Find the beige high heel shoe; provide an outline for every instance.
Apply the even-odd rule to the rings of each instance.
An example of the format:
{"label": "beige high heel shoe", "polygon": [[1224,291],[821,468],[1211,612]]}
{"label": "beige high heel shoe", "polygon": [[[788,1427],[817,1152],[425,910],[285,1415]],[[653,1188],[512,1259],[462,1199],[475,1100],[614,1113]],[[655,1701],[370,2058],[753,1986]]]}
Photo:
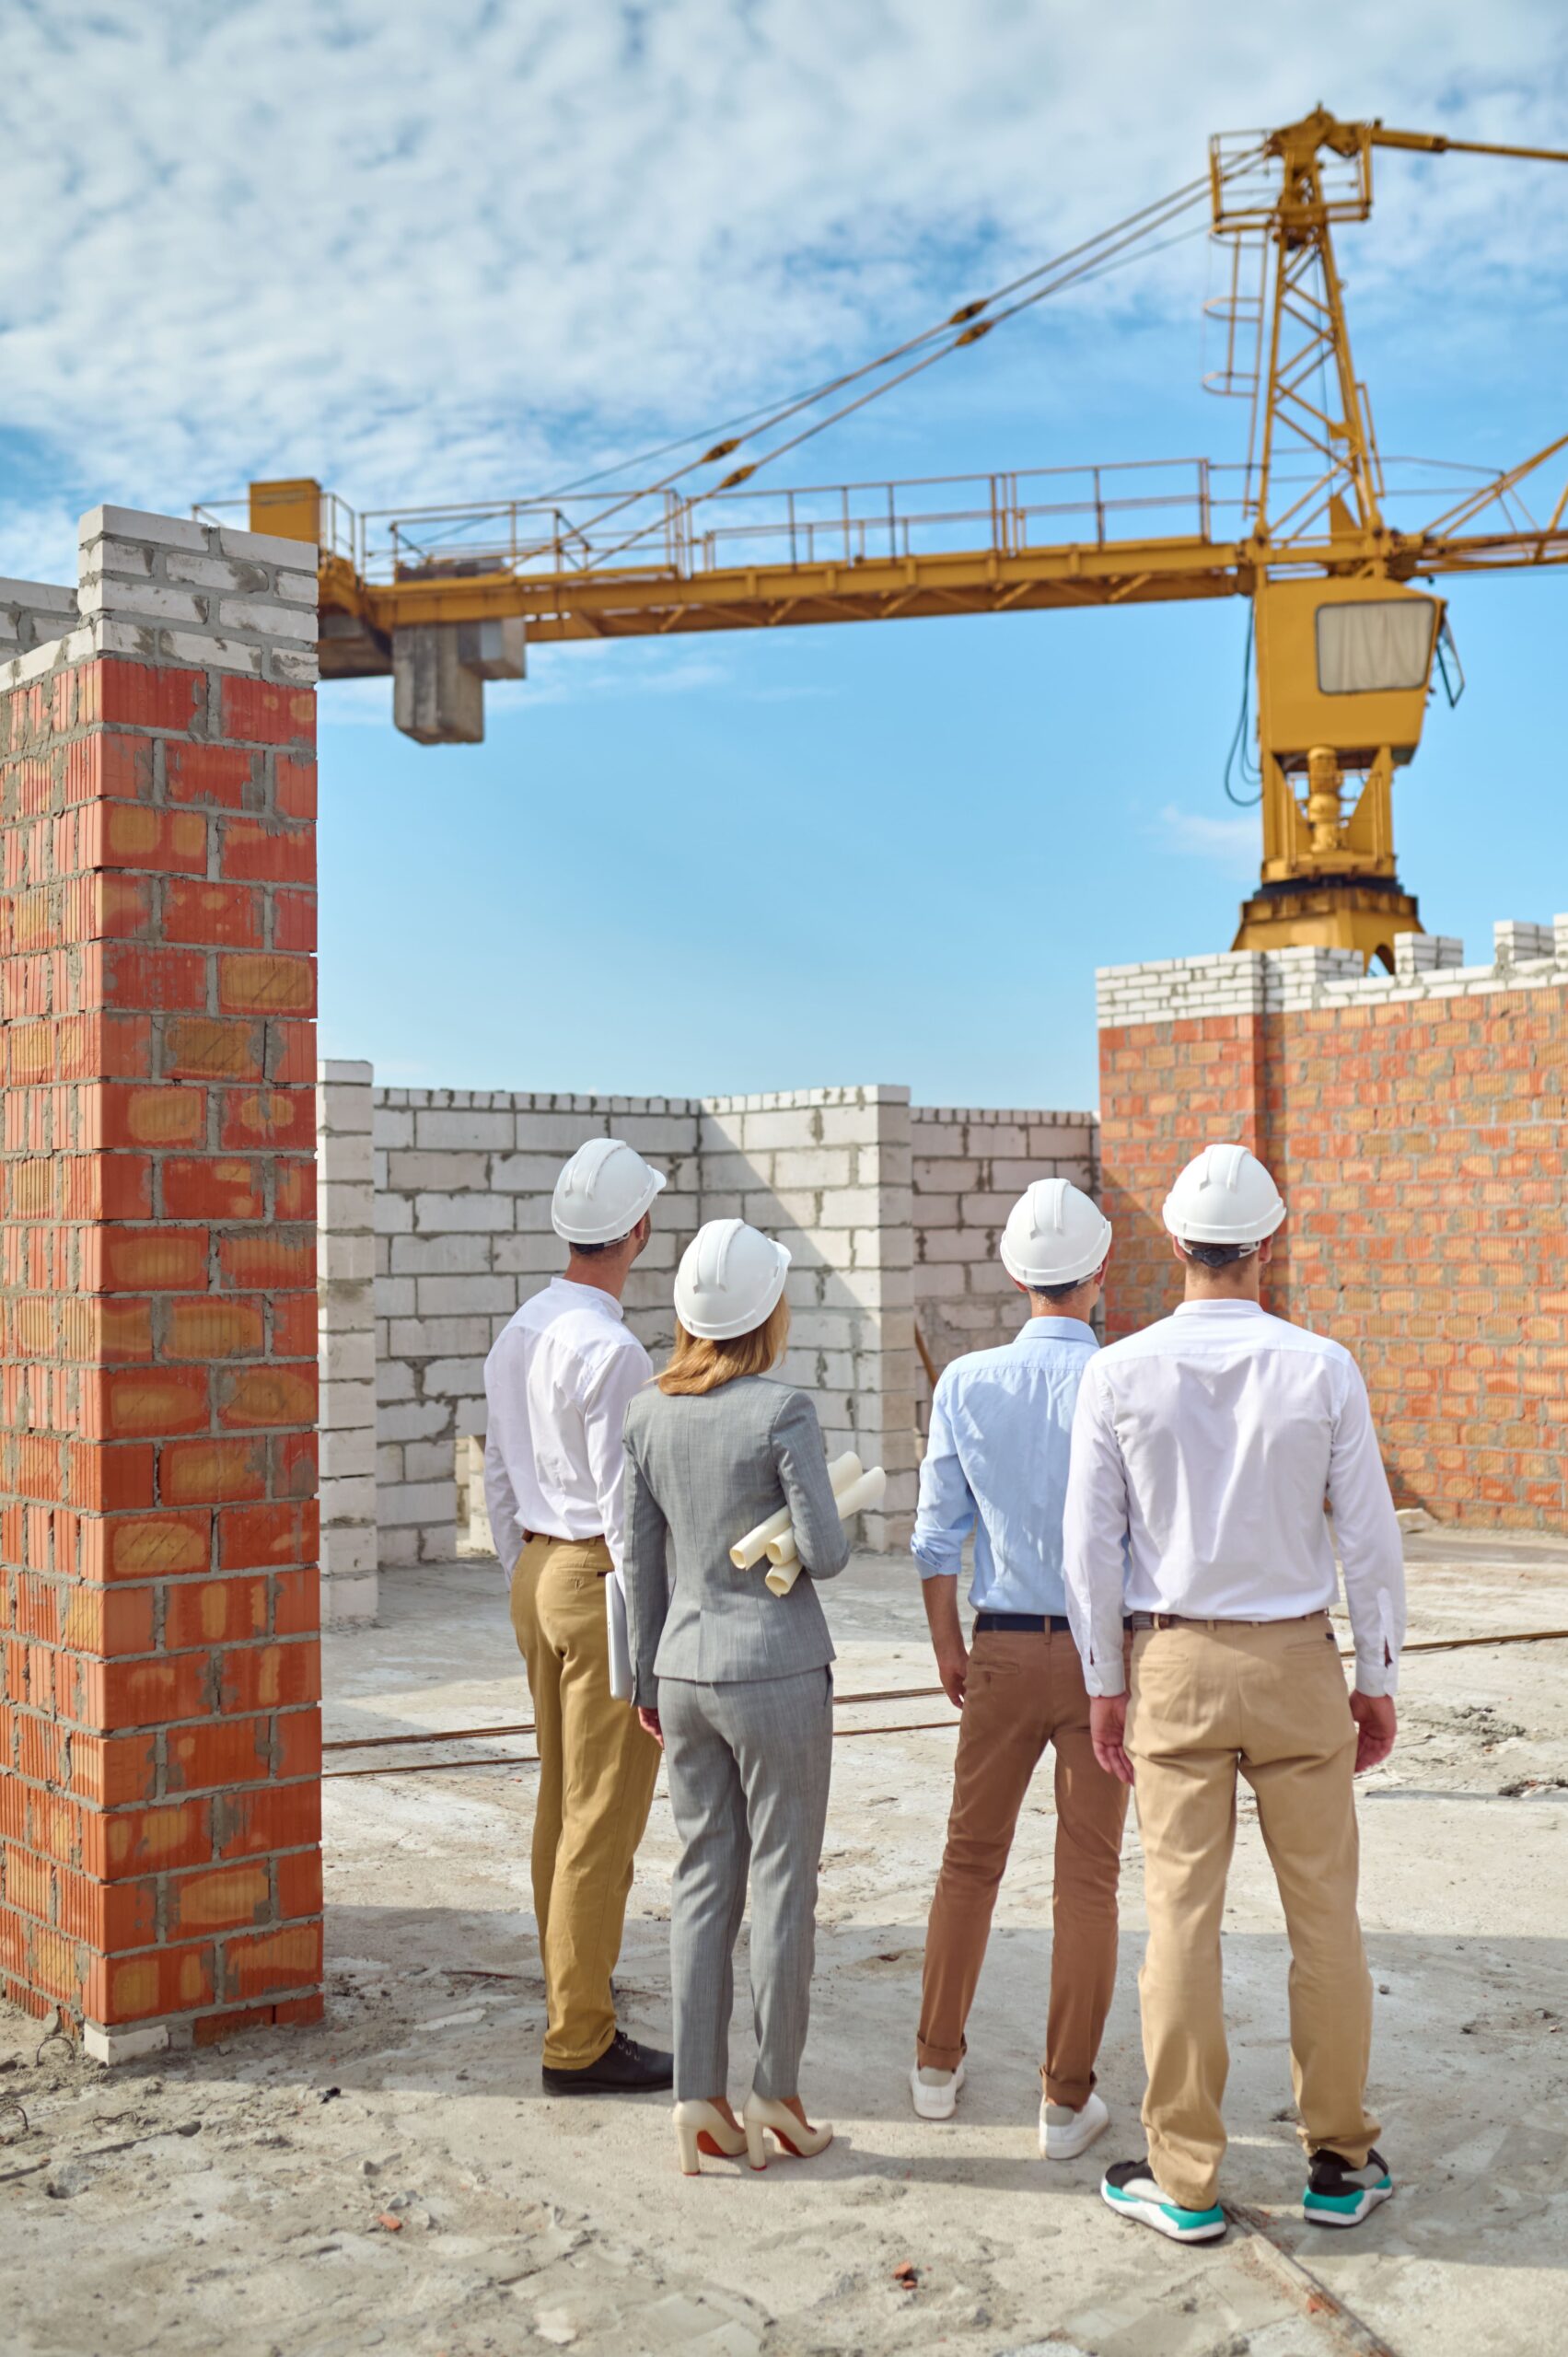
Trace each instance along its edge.
{"label": "beige high heel shoe", "polygon": [[758,2158],[749,2151],[749,2140],[745,2129],[732,2128],[714,2104],[707,2100],[692,2099],[676,2103],[673,2116],[683,2174],[700,2175],[700,2154],[737,2159],[745,2151],[753,2168],[766,2167],[766,2157]]}
{"label": "beige high heel shoe", "polygon": [[783,2102],[761,2097],[753,2091],[748,2097],[742,2112],[751,2166],[755,2169],[766,2165],[765,2131],[772,2132],[782,2150],[797,2158],[815,2157],[832,2142],[833,2131],[830,2124],[807,2128]]}

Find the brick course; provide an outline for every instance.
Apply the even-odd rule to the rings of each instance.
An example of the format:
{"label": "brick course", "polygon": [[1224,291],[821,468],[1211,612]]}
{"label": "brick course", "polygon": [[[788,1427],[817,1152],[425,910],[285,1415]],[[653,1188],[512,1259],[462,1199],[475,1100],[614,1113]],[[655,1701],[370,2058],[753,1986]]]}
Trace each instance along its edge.
{"label": "brick course", "polygon": [[[0,1724],[0,1986],[35,2014],[54,2012],[103,2061],[253,2023],[311,2018],[319,2009],[319,1737],[315,1505],[316,1335],[294,1306],[315,1286],[312,957],[295,944],[315,875],[299,779],[314,763],[313,608],[300,602],[261,629],[234,629],[205,595],[158,587],[180,555],[222,559],[228,534],[203,526],[103,508],[84,520],[80,591],[11,602],[17,658],[0,667],[0,981],[6,1021],[0,1174],[0,1633],[6,1674]],[[296,545],[261,542],[247,551],[257,581],[297,571]]]}
{"label": "brick course", "polygon": [[1214,1137],[1245,1142],[1275,1170],[1291,1212],[1264,1279],[1268,1306],[1345,1341],[1365,1369],[1398,1502],[1425,1506],[1442,1520],[1559,1530],[1568,1527],[1568,1491],[1557,1441],[1568,1376],[1568,1248],[1564,1247],[1568,1062],[1568,919],[1555,925],[1500,923],[1490,966],[1463,967],[1458,942],[1401,936],[1395,975],[1363,977],[1346,954],[1301,949],[1105,970],[1099,978],[1105,1208],[1118,1229],[1108,1327],[1124,1333],[1165,1313],[1180,1295],[1180,1276],[1158,1218],[1160,1202],[1181,1162]]}

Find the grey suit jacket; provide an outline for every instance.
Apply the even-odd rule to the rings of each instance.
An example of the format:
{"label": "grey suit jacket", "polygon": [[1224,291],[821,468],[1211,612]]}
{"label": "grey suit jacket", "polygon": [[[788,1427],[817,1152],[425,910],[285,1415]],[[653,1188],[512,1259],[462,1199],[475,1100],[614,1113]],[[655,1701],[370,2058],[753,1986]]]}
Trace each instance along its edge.
{"label": "grey suit jacket", "polygon": [[[655,1709],[658,1676],[711,1683],[769,1679],[822,1667],[833,1659],[833,1647],[812,1581],[838,1573],[848,1561],[850,1546],[833,1499],[817,1413],[807,1395],[764,1376],[738,1377],[702,1396],[666,1396],[650,1384],[633,1399],[624,1420],[628,1486],[624,1574],[635,1702]],[[729,1550],[747,1531],[787,1504],[792,1515],[806,1575],[782,1598],[764,1586],[765,1563],[739,1572],[730,1562]]]}

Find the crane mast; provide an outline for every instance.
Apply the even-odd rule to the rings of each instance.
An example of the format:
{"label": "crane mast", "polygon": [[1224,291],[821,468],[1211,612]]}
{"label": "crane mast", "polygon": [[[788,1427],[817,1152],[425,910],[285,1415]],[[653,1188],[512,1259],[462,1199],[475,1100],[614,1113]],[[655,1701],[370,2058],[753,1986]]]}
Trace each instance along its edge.
{"label": "crane mast", "polygon": [[[1231,293],[1217,305],[1226,346],[1208,388],[1249,403],[1246,459],[1231,469],[1201,460],[1049,470],[913,484],[817,485],[773,492],[753,483],[767,451],[707,489],[403,510],[355,516],[308,479],[250,485],[251,528],[319,543],[322,678],[392,673],[396,723],[426,743],[478,740],[485,679],[523,677],[528,643],[1243,596],[1252,600],[1262,862],[1259,888],[1243,905],[1234,949],[1321,943],[1392,963],[1394,935],[1422,928],[1395,865],[1391,784],[1417,748],[1435,665],[1454,695],[1444,600],[1413,585],[1437,575],[1568,563],[1568,482],[1544,517],[1527,508],[1521,486],[1568,446],[1566,434],[1412,528],[1395,527],[1366,390],[1355,373],[1331,229],[1369,217],[1374,147],[1568,161],[1559,151],[1495,145],[1338,120],[1321,108],[1284,129],[1214,139],[1207,180],[1214,234],[1232,250]],[[964,330],[933,356],[974,344],[1012,311],[984,319],[991,298],[961,308],[947,324]],[[697,465],[728,457],[746,435],[718,443]]]}

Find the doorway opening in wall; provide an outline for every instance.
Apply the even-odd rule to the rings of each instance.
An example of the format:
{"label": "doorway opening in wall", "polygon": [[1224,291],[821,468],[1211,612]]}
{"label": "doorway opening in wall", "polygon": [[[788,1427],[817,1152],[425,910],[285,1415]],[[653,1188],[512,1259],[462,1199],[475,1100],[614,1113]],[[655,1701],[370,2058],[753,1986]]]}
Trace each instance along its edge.
{"label": "doorway opening in wall", "polygon": [[459,1559],[494,1559],[495,1550],[486,1506],[483,1480],[484,1441],[482,1436],[459,1435],[455,1443],[456,1528],[454,1544],[456,1556]]}

